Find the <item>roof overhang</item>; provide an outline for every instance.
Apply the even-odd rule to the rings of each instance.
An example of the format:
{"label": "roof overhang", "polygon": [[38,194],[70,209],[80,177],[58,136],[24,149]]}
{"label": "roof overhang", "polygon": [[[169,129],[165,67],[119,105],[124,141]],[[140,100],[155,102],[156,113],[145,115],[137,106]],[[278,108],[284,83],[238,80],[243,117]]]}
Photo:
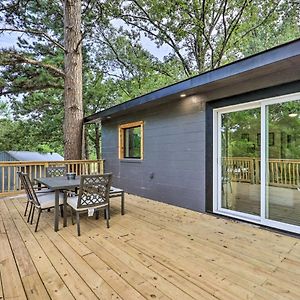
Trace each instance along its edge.
{"label": "roof overhang", "polygon": [[155,91],[99,112],[84,118],[84,123],[94,123],[109,119],[144,109],[161,104],[179,100],[182,93],[188,96],[197,94],[206,101],[214,100],[228,97],[260,89],[295,81],[300,79],[300,39],[288,43],[224,66]]}

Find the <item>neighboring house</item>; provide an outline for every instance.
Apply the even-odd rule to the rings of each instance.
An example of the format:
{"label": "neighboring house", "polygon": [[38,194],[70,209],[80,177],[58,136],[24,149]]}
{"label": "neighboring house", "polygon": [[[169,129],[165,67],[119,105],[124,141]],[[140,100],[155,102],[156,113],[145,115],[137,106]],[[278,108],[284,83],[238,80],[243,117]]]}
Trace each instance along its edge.
{"label": "neighboring house", "polygon": [[[24,162],[28,161],[33,162],[39,161],[43,162],[52,161],[61,161],[65,159],[57,153],[44,153],[25,151],[2,151],[0,154],[0,162],[10,161],[17,161]],[[0,179],[1,177],[0,186],[0,191],[14,190],[14,185],[17,184],[17,190],[19,187],[19,181],[16,181],[16,175],[14,172],[15,169],[12,167],[0,167]],[[34,171],[35,176],[30,177],[41,177],[41,174],[44,174],[44,165],[39,168],[32,168],[28,167],[20,167],[20,170],[24,171],[32,175]]]}
{"label": "neighboring house", "polygon": [[296,190],[300,182],[300,39],[294,41],[177,83],[92,115],[85,118],[85,124],[102,121],[102,151],[106,171],[114,174],[113,184],[122,188],[131,193],[199,211],[211,212],[286,230],[300,233],[300,193]]}

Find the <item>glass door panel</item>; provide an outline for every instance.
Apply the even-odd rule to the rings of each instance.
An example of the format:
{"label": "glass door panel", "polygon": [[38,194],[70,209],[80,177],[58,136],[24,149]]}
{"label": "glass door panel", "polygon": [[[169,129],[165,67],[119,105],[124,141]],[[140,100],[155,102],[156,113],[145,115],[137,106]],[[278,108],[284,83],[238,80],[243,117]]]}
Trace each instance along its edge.
{"label": "glass door panel", "polygon": [[221,208],[253,215],[260,216],[260,161],[260,147],[261,117],[261,108],[255,108],[246,110],[224,113],[221,114],[220,142],[221,146],[221,189],[220,193],[221,197]]}
{"label": "glass door panel", "polygon": [[266,218],[294,225],[300,225],[300,193],[297,189],[300,185],[300,100],[273,104],[266,107],[266,152],[267,156],[266,167],[267,172],[266,185]]}

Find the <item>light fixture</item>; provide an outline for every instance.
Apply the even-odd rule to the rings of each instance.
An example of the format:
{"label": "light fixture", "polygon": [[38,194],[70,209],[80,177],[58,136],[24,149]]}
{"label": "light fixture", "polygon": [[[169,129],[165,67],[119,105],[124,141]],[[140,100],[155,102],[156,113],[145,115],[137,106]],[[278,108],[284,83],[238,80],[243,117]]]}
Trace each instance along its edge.
{"label": "light fixture", "polygon": [[181,99],[182,98],[186,97],[186,94],[180,94]]}
{"label": "light fixture", "polygon": [[296,113],[291,113],[290,112],[289,117],[297,117],[299,115]]}

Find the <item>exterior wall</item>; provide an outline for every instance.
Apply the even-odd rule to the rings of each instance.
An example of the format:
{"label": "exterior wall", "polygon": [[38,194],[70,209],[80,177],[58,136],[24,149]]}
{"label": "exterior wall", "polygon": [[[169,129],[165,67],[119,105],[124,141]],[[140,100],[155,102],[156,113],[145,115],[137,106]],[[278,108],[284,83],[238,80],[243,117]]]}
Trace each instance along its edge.
{"label": "exterior wall", "polygon": [[[102,152],[105,163],[105,172],[113,172],[113,185],[122,188],[127,192],[198,211],[205,211],[205,118],[204,105],[197,96],[186,98],[135,113],[131,113],[119,118],[104,122],[102,134]],[[143,161],[131,160],[118,160],[118,125],[135,121],[144,121],[144,157]]]}

